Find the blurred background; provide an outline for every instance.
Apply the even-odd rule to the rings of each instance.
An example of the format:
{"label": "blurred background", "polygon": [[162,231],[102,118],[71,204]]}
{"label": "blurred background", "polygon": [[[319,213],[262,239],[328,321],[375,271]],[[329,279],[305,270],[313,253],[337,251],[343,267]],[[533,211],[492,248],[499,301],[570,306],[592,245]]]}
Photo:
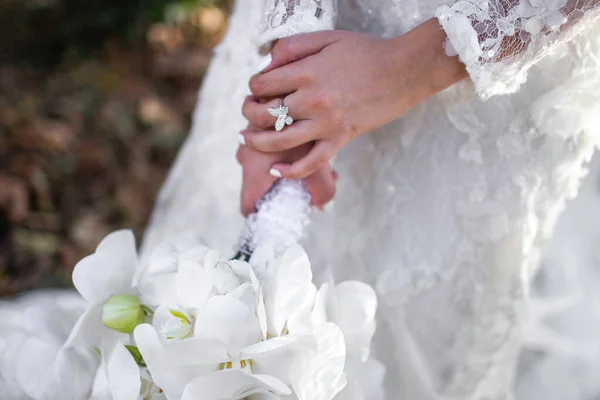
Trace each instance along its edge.
{"label": "blurred background", "polygon": [[65,287],[70,285],[72,269],[78,260],[92,251],[106,233],[121,228],[132,228],[140,241],[157,193],[188,131],[197,93],[214,47],[224,35],[232,0],[0,0],[0,296],[40,287]]}

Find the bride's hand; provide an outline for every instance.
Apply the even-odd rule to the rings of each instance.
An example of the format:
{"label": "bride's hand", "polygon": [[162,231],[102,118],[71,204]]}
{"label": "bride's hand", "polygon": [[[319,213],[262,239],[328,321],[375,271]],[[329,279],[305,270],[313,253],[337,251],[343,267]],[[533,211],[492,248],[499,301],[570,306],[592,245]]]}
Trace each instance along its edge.
{"label": "bride's hand", "polygon": [[[267,68],[250,79],[250,86],[253,96],[246,99],[242,111],[250,123],[263,130],[259,132],[242,132],[249,147],[264,152],[280,152],[307,143],[315,143],[309,154],[292,164],[278,163],[272,166],[286,178],[301,179],[320,169],[344,146],[353,138],[391,122],[408,109],[465,76],[464,66],[454,57],[446,56],[443,47],[445,36],[436,20],[430,20],[412,31],[395,39],[385,39],[353,32],[333,31],[304,34],[279,40],[271,52],[273,61]],[[295,122],[280,132],[274,130],[275,119],[266,109],[278,107],[281,97]],[[260,98],[276,98],[262,105]]]}
{"label": "bride's hand", "polygon": [[[241,211],[245,216],[256,211],[255,207],[257,203],[271,187],[278,178],[268,173],[273,164],[283,162],[293,162],[307,154],[312,145],[306,144],[294,149],[278,153],[263,153],[241,144],[238,149],[237,158],[243,169],[243,181],[241,195]],[[329,165],[325,165],[304,180],[311,196],[313,204],[322,209],[324,205],[334,198],[336,175]]]}

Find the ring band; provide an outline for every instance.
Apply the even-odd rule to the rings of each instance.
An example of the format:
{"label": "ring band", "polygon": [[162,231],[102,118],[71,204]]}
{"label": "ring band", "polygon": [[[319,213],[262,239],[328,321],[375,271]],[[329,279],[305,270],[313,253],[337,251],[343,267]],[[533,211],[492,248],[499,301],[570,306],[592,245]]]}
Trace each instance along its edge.
{"label": "ring band", "polygon": [[283,97],[280,101],[279,107],[275,108],[268,108],[269,114],[277,118],[275,125],[275,130],[280,131],[284,128],[286,124],[291,125],[294,121],[292,117],[288,115],[289,108],[284,105],[284,100]]}

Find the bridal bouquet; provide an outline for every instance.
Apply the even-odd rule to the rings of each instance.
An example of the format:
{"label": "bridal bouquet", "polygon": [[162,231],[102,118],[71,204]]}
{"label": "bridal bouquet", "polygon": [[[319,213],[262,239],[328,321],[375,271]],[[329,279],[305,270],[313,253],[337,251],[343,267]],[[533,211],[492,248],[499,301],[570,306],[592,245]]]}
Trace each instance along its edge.
{"label": "bridal bouquet", "polygon": [[[25,312],[23,327],[10,359],[0,356],[0,375],[17,383],[25,398],[42,399],[147,400],[287,399],[310,400],[342,398],[346,392],[350,398],[359,398],[357,382],[380,379],[380,367],[368,359],[371,340],[375,329],[376,296],[371,287],[361,282],[344,282],[338,285],[326,284],[317,289],[313,283],[309,260],[300,245],[292,245],[278,255],[269,244],[256,248],[249,261],[229,260],[193,239],[181,239],[160,244],[142,267],[138,259],[133,233],[123,230],[108,235],[99,245],[95,253],[81,260],[74,269],[73,282],[83,300],[37,302]],[[351,390],[343,390],[348,380],[355,387]],[[362,390],[370,391],[367,381]]]}

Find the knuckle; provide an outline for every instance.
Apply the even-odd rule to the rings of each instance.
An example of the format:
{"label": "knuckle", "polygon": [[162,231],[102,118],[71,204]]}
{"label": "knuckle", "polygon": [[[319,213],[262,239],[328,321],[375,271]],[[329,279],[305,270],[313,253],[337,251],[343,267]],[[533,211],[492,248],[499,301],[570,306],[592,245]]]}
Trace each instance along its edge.
{"label": "knuckle", "polygon": [[296,77],[296,82],[295,82],[297,86],[307,86],[313,83],[315,79],[314,73],[311,71],[307,69],[305,69],[298,73]]}
{"label": "knuckle", "polygon": [[330,103],[329,96],[325,93],[320,92],[322,93],[316,93],[312,98],[312,104],[314,108],[321,111],[330,109]]}

